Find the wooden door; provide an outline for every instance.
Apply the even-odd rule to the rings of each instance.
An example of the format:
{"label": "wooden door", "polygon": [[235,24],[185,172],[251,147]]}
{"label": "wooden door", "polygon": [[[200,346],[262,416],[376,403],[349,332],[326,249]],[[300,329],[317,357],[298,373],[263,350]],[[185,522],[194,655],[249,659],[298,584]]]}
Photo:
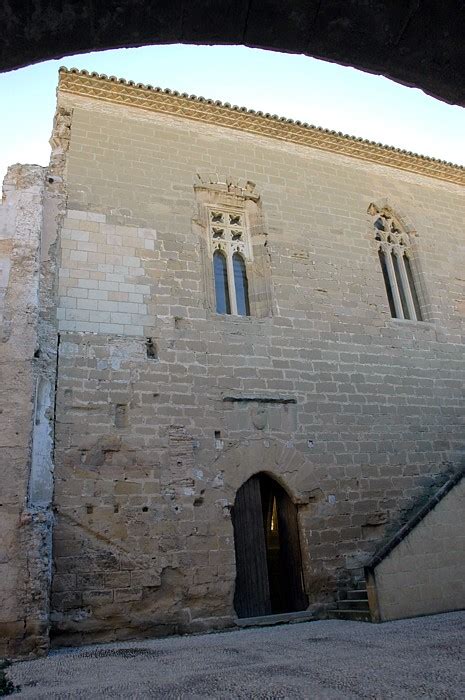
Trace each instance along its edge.
{"label": "wooden door", "polygon": [[308,604],[308,600],[303,587],[301,553],[297,515],[297,509],[287,493],[277,484],[274,493],[276,497],[280,547],[280,558],[282,581],[282,588],[285,605],[288,612],[305,610]]}
{"label": "wooden door", "polygon": [[236,558],[236,584],[234,600],[234,607],[239,618],[261,616],[271,614],[271,609],[263,512],[260,485],[260,476],[252,476],[238,491],[232,511]]}

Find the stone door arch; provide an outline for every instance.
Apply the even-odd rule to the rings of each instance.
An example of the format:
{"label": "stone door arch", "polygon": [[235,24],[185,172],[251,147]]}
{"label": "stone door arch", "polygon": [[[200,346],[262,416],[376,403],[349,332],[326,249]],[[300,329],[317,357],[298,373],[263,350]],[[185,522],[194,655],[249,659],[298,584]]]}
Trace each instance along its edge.
{"label": "stone door arch", "polygon": [[234,607],[239,618],[251,617],[304,610],[309,603],[304,590],[302,571],[302,563],[296,506],[286,491],[275,479],[264,473],[258,473],[249,478],[238,490],[232,510],[232,517],[236,557],[236,582],[234,600]]}

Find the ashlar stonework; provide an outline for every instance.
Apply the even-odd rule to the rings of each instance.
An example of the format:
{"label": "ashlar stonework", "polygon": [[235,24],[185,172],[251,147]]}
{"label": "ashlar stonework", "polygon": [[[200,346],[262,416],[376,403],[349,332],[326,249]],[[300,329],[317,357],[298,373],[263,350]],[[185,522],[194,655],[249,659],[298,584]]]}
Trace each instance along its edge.
{"label": "ashlar stonework", "polygon": [[[1,232],[2,392],[2,526],[0,654],[16,656],[45,652],[49,646],[223,628],[236,624],[235,595],[239,549],[237,492],[263,506],[267,570],[261,572],[273,611],[280,609],[286,583],[276,584],[285,528],[299,556],[293,560],[309,610],[325,611],[341,590],[362,578],[364,565],[411,513],[412,508],[463,466],[465,269],[463,168],[258,114],[75,71],[61,70],[50,167],[12,166],[5,182]],[[408,239],[412,280],[397,278],[398,287],[412,283],[421,309],[416,321],[392,318],[372,212],[390,212],[397,227],[390,246]],[[219,282],[249,296],[247,314],[238,295],[228,313],[218,313]],[[212,266],[215,253],[225,256],[224,268]]]}

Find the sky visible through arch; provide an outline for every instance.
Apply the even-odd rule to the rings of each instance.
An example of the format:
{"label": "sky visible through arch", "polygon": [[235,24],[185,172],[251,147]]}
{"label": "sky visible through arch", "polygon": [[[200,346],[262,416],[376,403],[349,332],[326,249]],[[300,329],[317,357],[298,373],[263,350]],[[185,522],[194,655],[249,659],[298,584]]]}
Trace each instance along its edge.
{"label": "sky visible through arch", "polygon": [[51,133],[59,66],[74,67],[202,96],[283,116],[459,164],[465,166],[465,109],[440,102],[417,89],[407,88],[382,77],[298,55],[291,55],[233,46],[202,46],[168,45],[106,51],[80,55],[43,63],[0,75],[0,181],[4,177],[7,165],[18,162],[47,165],[50,152],[48,141]]}

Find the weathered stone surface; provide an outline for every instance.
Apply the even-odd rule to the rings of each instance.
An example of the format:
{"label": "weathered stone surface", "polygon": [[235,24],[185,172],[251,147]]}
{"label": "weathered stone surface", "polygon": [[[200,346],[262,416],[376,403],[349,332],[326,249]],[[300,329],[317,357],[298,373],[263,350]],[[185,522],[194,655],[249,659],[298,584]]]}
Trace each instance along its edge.
{"label": "weathered stone surface", "polygon": [[49,644],[49,613],[52,560],[52,525],[54,411],[57,355],[56,309],[57,235],[64,209],[63,179],[64,155],[68,147],[69,125],[64,114],[56,115],[50,167],[46,169],[38,166],[16,165],[9,168],[3,187],[3,199],[0,212],[0,389],[2,400],[0,411],[1,487],[0,510],[0,527],[2,534],[0,550],[0,655],[28,656],[46,652]]}
{"label": "weathered stone surface", "polygon": [[[380,163],[261,134],[197,119],[203,103],[195,102],[195,120],[174,110],[163,113],[62,89],[54,125],[50,170],[17,165],[7,179],[1,245],[6,281],[2,297],[2,460],[2,552],[0,561],[4,654],[26,655],[47,649],[49,623],[55,645],[227,627],[234,624],[235,553],[231,510],[239,487],[260,470],[276,478],[297,506],[305,588],[312,607],[324,604],[359,571],[412,506],[463,460],[463,251],[461,239],[465,208],[463,189],[454,179],[459,170],[442,164],[440,176]],[[244,211],[250,235],[250,317],[216,314],[207,207]],[[394,208],[411,238],[423,322],[392,319],[379,263],[370,204]],[[52,487],[54,512],[52,587],[51,579]]]}
{"label": "weathered stone surface", "polygon": [[[60,98],[61,111],[73,114],[67,166],[68,208],[62,231],[58,318],[61,340],[58,366],[55,560],[60,579],[51,607],[56,644],[83,639],[113,639],[160,630],[195,630],[200,625],[232,624],[235,575],[234,539],[230,513],[238,488],[253,474],[263,469],[283,484],[298,507],[306,590],[313,605],[324,603],[362,566],[405,510],[455,462],[454,447],[461,439],[463,360],[461,341],[463,320],[453,299],[460,298],[458,233],[464,210],[463,189],[454,184],[232,130],[63,93]],[[238,181],[254,183],[254,246],[266,249],[268,259],[250,273],[270,276],[270,297],[249,317],[220,316],[212,311],[211,262],[206,255],[202,205],[244,191]],[[400,322],[390,318],[367,208],[372,200],[387,200],[418,235],[417,248],[425,323]],[[147,352],[147,338],[157,345],[156,355]],[[124,405],[124,422],[115,409]],[[202,183],[192,187],[197,172]]]}
{"label": "weathered stone surface", "polygon": [[35,501],[27,496],[31,486],[30,473],[34,452],[33,444],[36,386],[42,373],[36,356],[39,345],[39,311],[38,306],[41,233],[43,226],[44,169],[38,166],[24,166],[16,165],[9,168],[3,187],[3,201],[0,207],[0,241],[2,245],[0,313],[0,387],[1,397],[0,420],[1,477],[0,522],[0,655],[14,655],[41,652],[48,648],[48,603],[47,584],[51,563],[50,514],[37,509]]}
{"label": "weathered stone surface", "polygon": [[224,44],[242,44],[253,47],[307,55],[382,74],[404,84],[415,86],[447,102],[464,104],[465,86],[463,68],[465,63],[463,6],[460,0],[446,0],[440,4],[373,0],[367,4],[352,1],[324,3],[315,0],[296,3],[268,0],[262,2],[218,0],[213,4],[200,1],[186,3],[181,0],[152,4],[135,0],[119,0],[117,8],[92,0],[69,0],[59,6],[37,0],[32,11],[29,2],[17,0],[14,5],[5,2],[0,10],[0,22],[3,29],[0,51],[0,70],[7,70],[38,61],[87,51],[161,43]]}

